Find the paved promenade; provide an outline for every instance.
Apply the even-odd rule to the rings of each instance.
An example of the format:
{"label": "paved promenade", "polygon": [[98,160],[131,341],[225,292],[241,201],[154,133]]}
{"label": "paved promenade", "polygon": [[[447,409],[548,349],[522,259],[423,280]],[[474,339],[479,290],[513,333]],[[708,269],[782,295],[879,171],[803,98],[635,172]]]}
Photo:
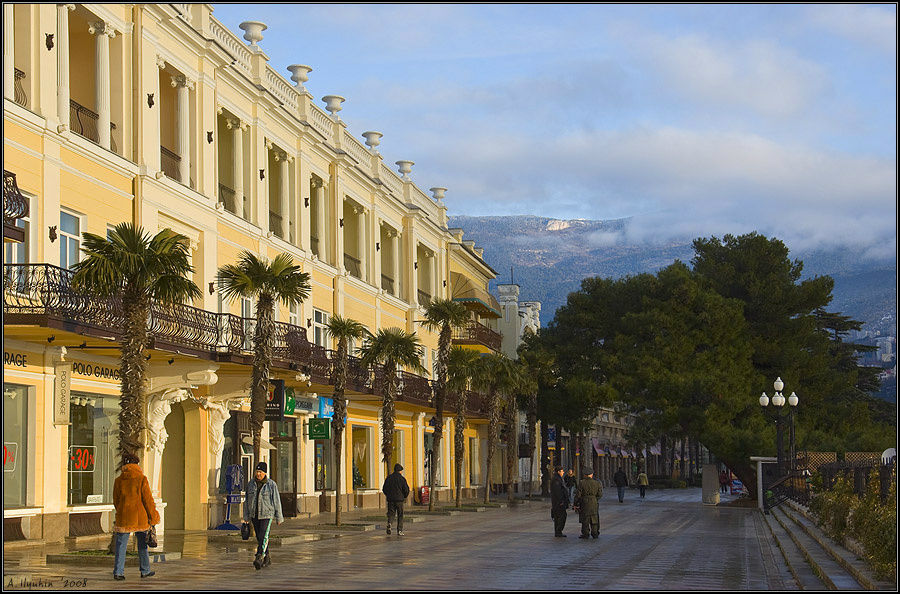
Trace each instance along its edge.
{"label": "paved promenade", "polygon": [[[406,525],[405,536],[385,536],[383,521],[375,531],[342,533],[339,537],[320,531],[324,538],[271,548],[272,565],[258,572],[252,567],[253,548],[209,543],[204,533],[171,533],[161,545],[166,551],[182,550],[183,558],[155,564],[156,576],[141,580],[137,568],[126,568],[126,582],[113,581],[111,566],[87,568],[72,565],[46,564],[42,555],[65,549],[60,545],[22,549],[6,548],[4,559],[4,588],[20,589],[23,579],[44,582],[34,589],[64,589],[64,580],[83,580],[89,589],[178,589],[251,590],[259,588],[263,577],[266,590],[328,589],[443,590],[461,589],[534,590],[604,589],[608,590],[795,589],[766,529],[755,509],[702,506],[699,489],[651,491],[643,502],[630,490],[623,505],[618,503],[614,489],[607,489],[601,504],[601,534],[599,540],[580,540],[577,516],[571,511],[566,528],[567,538],[554,538],[548,501],[532,501],[508,508],[452,516],[434,516]],[[304,522],[288,521],[279,528],[282,534],[314,534]],[[348,513],[348,520],[377,512]]]}

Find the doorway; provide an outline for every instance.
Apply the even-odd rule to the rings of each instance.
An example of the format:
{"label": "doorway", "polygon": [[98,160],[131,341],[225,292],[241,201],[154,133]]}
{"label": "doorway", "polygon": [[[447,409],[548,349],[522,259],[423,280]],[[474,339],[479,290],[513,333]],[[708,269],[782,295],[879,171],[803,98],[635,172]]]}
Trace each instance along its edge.
{"label": "doorway", "polygon": [[275,449],[270,455],[271,469],[271,477],[278,485],[284,517],[295,517],[297,513],[297,448],[296,423],[295,419],[287,418],[283,421],[271,421],[272,444]]}

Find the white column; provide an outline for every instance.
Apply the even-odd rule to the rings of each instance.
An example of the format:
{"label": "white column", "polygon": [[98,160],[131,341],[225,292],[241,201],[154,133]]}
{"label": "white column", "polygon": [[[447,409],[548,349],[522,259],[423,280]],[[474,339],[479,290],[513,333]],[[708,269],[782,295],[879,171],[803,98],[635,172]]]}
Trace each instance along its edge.
{"label": "white column", "polygon": [[317,209],[316,228],[316,235],[318,239],[318,256],[321,261],[328,262],[328,248],[326,234],[326,200],[324,183],[319,183],[315,189],[315,197]]}
{"label": "white column", "polygon": [[185,185],[190,185],[190,168],[191,164],[190,153],[190,125],[189,92],[194,83],[181,74],[171,78],[171,84],[176,90],[175,116],[176,120],[176,144],[175,151],[179,154],[180,158],[178,169],[179,179],[178,181]]}
{"label": "white column", "polygon": [[281,218],[280,232],[281,238],[288,242],[289,239],[289,214],[288,201],[290,188],[289,169],[289,164],[287,154],[281,154],[276,157],[280,162],[281,186],[280,185],[279,207]]}
{"label": "white column", "polygon": [[69,55],[70,49],[68,32],[69,28],[68,12],[75,9],[74,4],[58,4],[57,9],[57,28],[56,45],[57,49],[58,91],[57,101],[58,117],[58,133],[70,127],[70,78]]}
{"label": "white column", "polygon": [[392,254],[392,274],[394,277],[393,293],[395,297],[400,298],[401,294],[400,289],[401,278],[400,261],[400,244],[399,235],[396,230],[391,230]]}
{"label": "white column", "polygon": [[14,101],[15,67],[14,57],[15,51],[14,24],[14,5],[10,3],[3,3],[3,49],[4,53],[3,72],[4,97]]}
{"label": "white column", "polygon": [[235,214],[240,217],[244,218],[244,191],[243,187],[244,177],[243,152],[243,134],[241,122],[235,119],[228,119],[227,125],[233,132],[233,165],[235,208]]}
{"label": "white column", "polygon": [[98,142],[103,148],[110,149],[111,132],[110,127],[111,120],[110,109],[110,85],[109,44],[110,37],[115,36],[115,31],[111,25],[102,21],[92,22],[89,28],[89,33],[96,36],[95,40],[96,69],[95,74],[96,106],[98,114]]}
{"label": "white column", "polygon": [[367,240],[366,217],[366,212],[364,208],[360,207],[356,209],[357,215],[357,229],[358,255],[360,262],[360,279],[366,282],[368,278],[367,267],[368,265],[366,256],[367,254]]}

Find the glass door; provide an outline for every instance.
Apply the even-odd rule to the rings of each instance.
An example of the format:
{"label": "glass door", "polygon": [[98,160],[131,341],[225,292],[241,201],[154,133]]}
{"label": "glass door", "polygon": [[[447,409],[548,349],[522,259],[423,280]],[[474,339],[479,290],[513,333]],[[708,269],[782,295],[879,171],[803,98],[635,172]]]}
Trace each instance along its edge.
{"label": "glass door", "polygon": [[283,516],[288,517],[295,517],[297,513],[297,482],[296,465],[297,445],[295,429],[295,419],[286,419],[283,421],[273,422],[273,432],[272,443],[275,448],[271,456],[271,478],[277,483],[281,498]]}

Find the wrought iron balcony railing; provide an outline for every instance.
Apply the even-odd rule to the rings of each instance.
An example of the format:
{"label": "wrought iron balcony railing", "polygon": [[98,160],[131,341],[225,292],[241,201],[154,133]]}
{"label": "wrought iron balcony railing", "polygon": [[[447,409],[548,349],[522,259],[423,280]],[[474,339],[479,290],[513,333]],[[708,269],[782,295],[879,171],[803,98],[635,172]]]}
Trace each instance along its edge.
{"label": "wrought iron balcony railing", "polygon": [[481,344],[495,351],[501,350],[502,340],[501,335],[495,331],[474,320],[470,320],[465,326],[454,331],[452,337],[455,342],[469,344],[474,343]]}
{"label": "wrought iron balcony railing", "polygon": [[417,292],[418,300],[418,304],[423,307],[427,306],[430,302],[432,296],[428,293],[418,288]]}
{"label": "wrought iron balcony railing", "polygon": [[381,277],[381,288],[386,292],[393,295],[394,293],[394,280],[392,277],[382,274]]}
{"label": "wrought iron balcony railing", "polygon": [[[99,143],[99,131],[98,127],[99,115],[91,110],[81,105],[73,100],[70,100],[70,127],[73,132],[88,139],[95,143]],[[110,144],[111,151],[118,153],[116,142],[112,134],[116,129],[115,123],[110,123]]]}
{"label": "wrought iron balcony railing", "polygon": [[243,216],[243,213],[237,213],[236,200],[235,201],[236,194],[235,190],[221,183],[218,184],[219,189],[218,202],[223,204],[224,208],[230,212],[239,216]]}
{"label": "wrought iron balcony railing", "polygon": [[361,260],[350,255],[345,253],[344,256],[344,266],[349,272],[353,276],[357,278],[362,278],[361,273]]}
{"label": "wrought iron balcony railing", "polygon": [[4,224],[15,225],[16,220],[29,216],[29,205],[27,200],[22,195],[18,187],[15,174],[4,169],[3,204],[3,218]]}
{"label": "wrought iron balcony railing", "polygon": [[[5,264],[3,270],[3,309],[6,325],[42,325],[109,340],[122,340],[122,330],[126,325],[121,299],[101,297],[73,289],[72,284],[73,271],[47,264]],[[250,363],[256,319],[208,311],[188,305],[170,305],[153,302],[148,315],[149,348],[178,352],[218,361],[227,360]],[[329,350],[308,341],[306,328],[283,322],[274,322],[273,367],[296,370],[308,374],[313,382],[324,385],[332,384],[334,365]],[[347,387],[354,391],[384,395],[384,374],[381,365],[364,366],[359,358],[350,356]],[[431,407],[433,395],[432,382],[425,377],[402,371],[398,373],[398,400]],[[477,413],[482,408],[481,397],[468,393],[468,410]]]}
{"label": "wrought iron balcony railing", "polygon": [[166,176],[173,180],[181,182],[179,171],[179,165],[181,161],[181,156],[163,146],[160,146],[161,160],[161,169]]}
{"label": "wrought iron balcony railing", "polygon": [[28,103],[28,99],[21,81],[26,77],[25,72],[16,68],[14,72],[14,102],[27,108]]}

